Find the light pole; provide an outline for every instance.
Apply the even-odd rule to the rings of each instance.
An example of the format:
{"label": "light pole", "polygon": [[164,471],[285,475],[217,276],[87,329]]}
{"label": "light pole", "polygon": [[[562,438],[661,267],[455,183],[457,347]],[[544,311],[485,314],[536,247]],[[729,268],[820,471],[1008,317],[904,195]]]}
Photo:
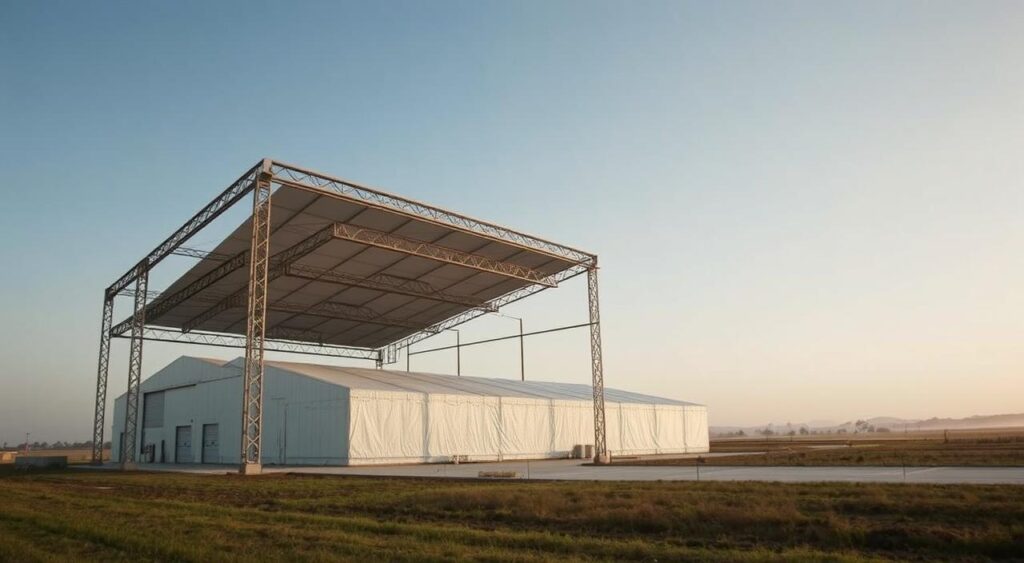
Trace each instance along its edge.
{"label": "light pole", "polygon": [[26,456],[28,454],[30,450],[29,439],[30,433],[26,431],[25,437],[26,435],[25,442],[25,452]]}
{"label": "light pole", "polygon": [[520,360],[521,381],[525,381],[524,343],[523,322],[522,318],[495,312],[494,315],[504,317],[518,321],[519,325]]}
{"label": "light pole", "polygon": [[461,376],[461,353],[460,349],[461,345],[460,338],[460,331],[457,329],[446,329],[456,333],[456,348],[457,372],[457,376]]}

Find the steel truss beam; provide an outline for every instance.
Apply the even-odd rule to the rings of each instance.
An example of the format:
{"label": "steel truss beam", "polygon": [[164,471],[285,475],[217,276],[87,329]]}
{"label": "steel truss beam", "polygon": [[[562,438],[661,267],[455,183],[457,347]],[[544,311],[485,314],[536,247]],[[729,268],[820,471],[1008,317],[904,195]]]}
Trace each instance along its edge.
{"label": "steel truss beam", "polygon": [[271,166],[275,182],[284,186],[331,195],[338,198],[361,203],[367,206],[468,233],[522,249],[545,254],[551,257],[581,264],[596,264],[596,257],[585,252],[513,230],[409,199],[387,193],[352,182],[288,164],[274,161]]}
{"label": "steel truss beam", "polygon": [[[267,283],[285,274],[285,270],[289,264],[302,258],[331,240],[333,231],[332,226],[328,226],[308,237],[302,241],[274,255],[271,261],[273,266],[269,268]],[[241,305],[248,294],[246,289],[241,289],[226,297],[216,304],[201,313],[184,324],[183,329],[186,333],[215,317],[223,312]],[[205,288],[223,276],[216,277],[215,270],[210,272],[217,278],[206,284],[204,280],[208,275],[201,278],[181,291],[184,292],[194,285],[202,282]],[[246,251],[243,263],[248,261],[249,251]]]}
{"label": "steel truss beam", "polygon": [[132,468],[137,460],[136,444],[139,394],[140,390],[143,344],[142,336],[145,323],[145,311],[149,266],[145,261],[137,265],[137,272],[135,278],[134,307],[133,321],[131,327],[130,353],[128,375],[128,389],[126,395],[124,438],[120,454],[122,468]]}
{"label": "steel truss beam", "polygon": [[599,306],[597,268],[593,267],[587,271],[589,312],[590,320],[590,336],[594,414],[595,440],[595,463],[604,464],[610,461],[606,443],[605,404]]}
{"label": "steel truss beam", "polygon": [[474,308],[484,308],[491,312],[495,310],[490,308],[485,300],[453,294],[437,289],[425,282],[384,274],[377,274],[367,277],[363,277],[350,274],[296,264],[291,264],[284,269],[287,276],[369,289],[427,299]]}
{"label": "steel truss beam", "polygon": [[527,267],[445,247],[440,245],[361,227],[340,223],[334,223],[334,237],[341,239],[402,253],[421,257],[526,281],[554,287],[547,282],[548,275]]}
{"label": "steel truss beam", "polygon": [[103,464],[103,450],[107,384],[111,336],[110,331],[112,319],[114,299],[112,295],[106,294],[104,298],[104,303],[100,339],[93,431],[92,464]]}
{"label": "steel truss beam", "polygon": [[[299,337],[307,338],[313,333],[292,329],[269,329],[267,334],[263,350],[315,356],[335,357],[365,360],[375,360],[377,356],[377,349],[345,347],[304,341],[290,340]],[[143,334],[143,340],[176,343],[201,345],[228,348],[245,348],[245,337],[239,335],[200,331],[184,333],[176,329],[147,326]],[[128,336],[115,336],[121,338],[128,338]]]}
{"label": "steel truss beam", "polygon": [[[148,254],[144,261],[152,268],[172,253],[197,232],[206,226],[249,192],[255,185],[258,173],[261,169],[270,167],[269,159],[265,159],[248,170],[214,200],[210,202],[156,248]],[[128,287],[137,275],[135,267],[124,274],[108,288],[108,292],[115,294]]]}
{"label": "steel truss beam", "polygon": [[261,451],[264,357],[268,281],[271,201],[270,171],[262,170],[253,193],[252,234],[250,253],[250,273],[249,277],[245,358],[243,373],[243,390],[241,460],[240,473],[245,474],[261,473]]}
{"label": "steel truss beam", "polygon": [[[198,294],[229,274],[243,267],[248,262],[249,250],[240,253],[220,264],[215,268],[175,293],[156,300],[147,307],[147,320],[152,323],[177,306]],[[126,319],[112,329],[116,335],[122,334],[130,325],[130,319]]]}

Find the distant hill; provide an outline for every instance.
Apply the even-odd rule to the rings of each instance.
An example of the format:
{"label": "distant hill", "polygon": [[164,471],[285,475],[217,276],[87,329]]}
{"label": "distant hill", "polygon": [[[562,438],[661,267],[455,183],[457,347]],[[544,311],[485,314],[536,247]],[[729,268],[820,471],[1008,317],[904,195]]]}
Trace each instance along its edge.
{"label": "distant hill", "polygon": [[951,418],[905,419],[893,417],[878,417],[837,423],[829,421],[814,421],[803,423],[771,423],[763,425],[742,427],[738,426],[712,426],[710,430],[711,436],[719,436],[735,434],[741,431],[747,435],[758,435],[767,429],[776,434],[787,434],[791,431],[798,433],[851,433],[869,431],[894,431],[959,430],[1016,427],[1024,427],[1024,413],[995,415],[975,416],[957,419]]}

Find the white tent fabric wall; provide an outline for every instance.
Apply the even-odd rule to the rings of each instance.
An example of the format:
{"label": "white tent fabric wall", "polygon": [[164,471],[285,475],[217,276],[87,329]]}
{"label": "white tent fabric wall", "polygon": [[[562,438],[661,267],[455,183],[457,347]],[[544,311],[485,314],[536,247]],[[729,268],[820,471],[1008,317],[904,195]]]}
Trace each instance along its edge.
{"label": "white tent fabric wall", "polygon": [[[268,361],[266,366],[262,460],[266,464],[317,465],[373,464],[553,458],[569,457],[575,445],[594,444],[591,386],[583,384],[536,382]],[[156,459],[176,462],[176,431],[188,427],[196,445],[192,462],[234,463],[238,461],[241,359],[228,362],[181,357],[143,382],[143,393],[164,392],[161,419],[140,430],[139,446],[153,443],[167,451]],[[612,455],[695,453],[708,452],[707,408],[701,405],[606,388],[606,424],[608,445]],[[119,434],[124,422],[124,395],[115,402],[113,428],[115,460],[119,454]],[[219,450],[214,457],[203,443],[204,429],[213,424],[219,429]]]}
{"label": "white tent fabric wall", "polygon": [[[269,362],[267,366],[328,381],[350,389],[350,417],[347,464],[442,462],[457,458],[468,461],[569,457],[575,445],[593,444],[593,410],[589,385],[505,380],[279,362]],[[606,421],[608,445],[612,455],[693,453],[708,452],[707,408],[701,405],[606,388]]]}

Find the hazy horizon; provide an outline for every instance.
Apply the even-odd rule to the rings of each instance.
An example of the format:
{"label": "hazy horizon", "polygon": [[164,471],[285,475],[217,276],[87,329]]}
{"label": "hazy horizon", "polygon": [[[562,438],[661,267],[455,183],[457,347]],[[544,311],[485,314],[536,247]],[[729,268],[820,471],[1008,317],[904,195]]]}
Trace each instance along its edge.
{"label": "hazy horizon", "polygon": [[[547,2],[231,3],[7,3],[0,28],[0,165],[5,173],[0,220],[0,312],[0,441],[90,439],[102,290],[261,157],[268,156],[356,180],[599,254],[606,385],[706,404],[714,426],[749,426],[776,420],[951,417],[1019,413],[1024,382],[1024,223],[1024,3],[910,1],[841,3]],[[590,383],[587,335],[573,331],[526,341],[527,379]],[[507,309],[530,331],[586,321],[586,286],[579,278]],[[518,344],[510,341],[463,351],[463,374],[518,378]],[[143,375],[148,376],[181,354],[234,359],[240,351],[146,343]],[[463,342],[517,331],[510,319],[489,318],[464,328]],[[127,345],[114,341],[108,398],[122,394],[126,385]],[[453,373],[454,353],[415,356],[414,370]],[[182,258],[154,276],[150,289],[164,289],[189,262]],[[218,239],[202,235],[188,246],[212,249]],[[442,334],[429,345],[454,344],[454,335]]]}

